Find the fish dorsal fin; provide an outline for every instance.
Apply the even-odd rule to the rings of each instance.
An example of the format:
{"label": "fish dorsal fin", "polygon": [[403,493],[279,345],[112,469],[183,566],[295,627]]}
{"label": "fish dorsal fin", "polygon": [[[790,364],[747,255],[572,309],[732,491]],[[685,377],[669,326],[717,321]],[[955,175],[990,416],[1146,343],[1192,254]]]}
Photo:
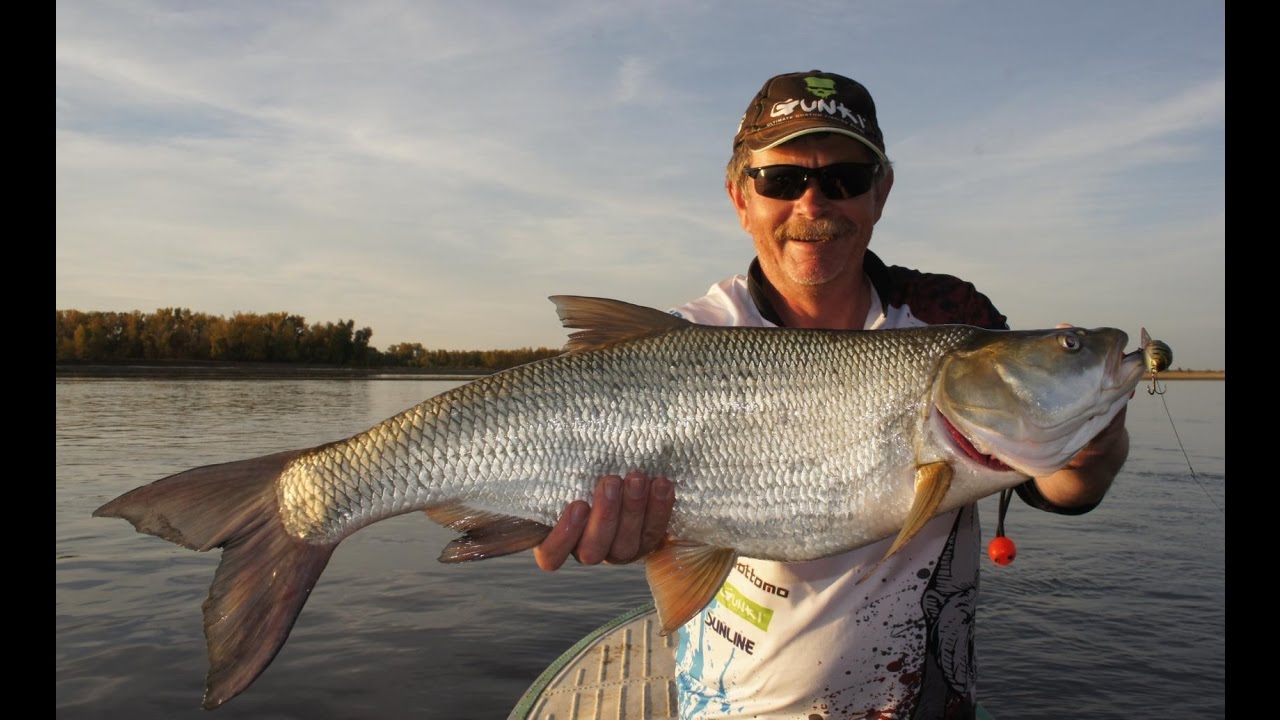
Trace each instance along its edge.
{"label": "fish dorsal fin", "polygon": [[646,557],[646,575],[656,606],[661,626],[660,635],[667,635],[685,623],[710,602],[723,585],[738,556],[736,550],[668,539],[661,546]]}
{"label": "fish dorsal fin", "polygon": [[915,476],[915,493],[908,517],[895,540],[882,558],[854,583],[859,584],[868,577],[883,563],[895,554],[921,530],[936,514],[951,485],[954,470],[947,462],[933,462],[918,467]]}
{"label": "fish dorsal fin", "polygon": [[428,517],[439,524],[460,532],[462,536],[448,543],[439,556],[440,562],[453,563],[490,558],[519,552],[537,546],[550,532],[552,527],[532,520],[474,509],[457,502],[451,502],[430,507],[425,510]]}
{"label": "fish dorsal fin", "polygon": [[581,329],[571,335],[564,347],[565,353],[571,353],[598,350],[625,341],[658,336],[693,324],[672,314],[651,308],[611,299],[584,296],[556,295],[549,298],[555,305],[563,327]]}

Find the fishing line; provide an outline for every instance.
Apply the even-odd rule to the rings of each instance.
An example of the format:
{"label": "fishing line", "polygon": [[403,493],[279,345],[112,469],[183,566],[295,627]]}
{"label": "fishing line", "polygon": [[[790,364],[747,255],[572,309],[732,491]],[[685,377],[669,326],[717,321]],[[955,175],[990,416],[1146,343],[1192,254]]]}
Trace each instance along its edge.
{"label": "fishing line", "polygon": [[1186,459],[1191,476],[1209,498],[1212,504],[1222,513],[1222,509],[1217,503],[1196,474],[1180,437],[1164,396],[1167,388],[1160,386],[1157,380],[1158,374],[1172,366],[1172,351],[1166,343],[1152,339],[1144,326],[1140,335],[1143,360],[1150,377],[1151,383],[1147,390],[1149,395],[1160,395],[1180,450]]}
{"label": "fishing line", "polygon": [[1180,449],[1184,456],[1187,462],[1189,470],[1193,479],[1202,489],[1215,507],[1221,514],[1223,510],[1217,503],[1204,485],[1199,479],[1192,466],[1190,459],[1180,438],[1163,392],[1149,392],[1149,394],[1159,394],[1163,404]]}

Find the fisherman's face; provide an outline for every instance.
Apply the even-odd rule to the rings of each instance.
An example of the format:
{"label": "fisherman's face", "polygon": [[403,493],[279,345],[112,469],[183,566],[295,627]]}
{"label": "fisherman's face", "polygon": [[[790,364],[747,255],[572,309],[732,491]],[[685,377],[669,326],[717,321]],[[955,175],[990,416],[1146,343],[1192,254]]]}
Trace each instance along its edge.
{"label": "fisherman's face", "polygon": [[[862,257],[869,244],[874,226],[881,214],[892,180],[891,175],[879,179],[868,193],[842,200],[831,200],[824,195],[813,177],[801,197],[791,200],[768,198],[756,193],[753,179],[747,178],[741,188],[732,182],[726,185],[743,227],[753,238],[757,255],[765,275],[779,291],[847,283],[850,289],[862,286]],[[751,167],[785,164],[816,168],[843,162],[873,163],[877,157],[867,146],[850,137],[827,133],[804,136],[780,146],[751,154]]]}

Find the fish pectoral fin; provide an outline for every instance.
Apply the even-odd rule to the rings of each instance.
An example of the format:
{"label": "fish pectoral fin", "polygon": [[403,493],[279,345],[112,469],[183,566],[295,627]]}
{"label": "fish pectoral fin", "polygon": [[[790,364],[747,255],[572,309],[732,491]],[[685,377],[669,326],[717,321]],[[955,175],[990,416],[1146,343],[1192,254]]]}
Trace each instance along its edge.
{"label": "fish pectoral fin", "polygon": [[565,295],[556,295],[549,298],[555,305],[563,326],[567,328],[581,328],[579,332],[572,333],[564,348],[565,353],[571,353],[602,349],[625,341],[658,336],[691,325],[689,321],[663,311],[612,299]]}
{"label": "fish pectoral fin", "polygon": [[429,507],[425,511],[429,518],[442,525],[460,532],[462,536],[448,543],[439,556],[439,562],[454,563],[485,559],[519,552],[537,546],[551,532],[552,527],[536,521],[492,512],[476,510],[458,502],[452,502]]}
{"label": "fish pectoral fin", "polygon": [[950,488],[953,472],[951,465],[945,462],[934,462],[917,467],[915,477],[915,494],[907,519],[890,547],[882,558],[855,582],[860,583],[868,577],[883,563],[895,554],[904,546],[929,522],[934,518],[938,509]]}
{"label": "fish pectoral fin", "polygon": [[661,627],[659,635],[667,635],[689,620],[711,601],[721,587],[736,561],[738,554],[734,549],[669,539],[646,557],[646,576],[656,605]]}

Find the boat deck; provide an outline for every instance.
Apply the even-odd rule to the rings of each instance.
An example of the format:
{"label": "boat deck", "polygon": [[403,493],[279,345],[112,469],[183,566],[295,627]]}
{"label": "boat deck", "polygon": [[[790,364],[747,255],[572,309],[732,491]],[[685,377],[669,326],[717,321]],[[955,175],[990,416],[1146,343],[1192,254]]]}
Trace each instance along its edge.
{"label": "boat deck", "polygon": [[633,719],[666,720],[678,717],[675,684],[675,634],[660,637],[656,613],[651,603],[624,614],[582,639],[547,668],[534,683],[509,716],[509,720],[629,720]]}

